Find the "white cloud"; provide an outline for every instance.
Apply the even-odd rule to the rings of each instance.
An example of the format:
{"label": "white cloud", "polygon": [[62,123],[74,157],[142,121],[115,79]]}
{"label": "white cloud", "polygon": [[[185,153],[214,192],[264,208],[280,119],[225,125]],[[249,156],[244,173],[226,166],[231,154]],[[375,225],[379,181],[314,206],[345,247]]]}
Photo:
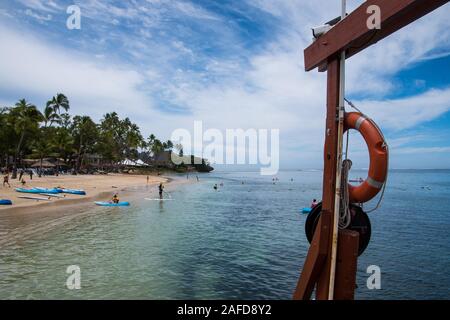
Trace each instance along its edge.
{"label": "white cloud", "polygon": [[27,7],[38,11],[51,12],[55,13],[63,8],[55,2],[51,0],[19,0],[17,1],[23,4],[23,5]]}
{"label": "white cloud", "polygon": [[74,105],[78,108],[77,112],[84,112],[97,115],[107,111],[117,110],[123,113],[136,112],[144,112],[141,108],[145,107],[151,109],[153,101],[137,88],[142,84],[144,79],[138,72],[128,69],[123,66],[105,65],[99,64],[98,59],[92,58],[49,44],[31,36],[20,34],[3,25],[0,29],[0,36],[2,40],[0,44],[0,89],[5,92],[15,92],[19,97],[26,96],[49,96],[62,91],[72,98]]}
{"label": "white cloud", "polygon": [[422,94],[401,99],[391,100],[369,100],[357,102],[357,107],[372,117],[384,128],[397,131],[415,127],[420,124],[437,118],[450,110],[450,88],[440,90],[432,89]]}
{"label": "white cloud", "polygon": [[30,9],[26,9],[25,12],[26,15],[34,18],[40,22],[43,22],[52,20],[52,15],[50,14],[43,15],[36,13],[32,10]]}
{"label": "white cloud", "polygon": [[[169,137],[172,130],[181,127],[191,129],[194,120],[203,120],[206,126],[222,129],[229,128],[279,128],[281,133],[282,162],[291,166],[322,166],[326,84],[326,75],[314,72],[304,73],[302,51],[311,41],[309,26],[317,25],[338,15],[340,4],[327,1],[327,10],[323,10],[323,1],[310,2],[253,0],[254,5],[279,19],[283,32],[257,52],[248,51],[239,43],[239,39],[220,17],[194,4],[184,2],[157,0],[147,0],[148,4],[130,2],[119,8],[105,2],[87,1],[82,3],[82,13],[96,21],[110,22],[114,19],[138,19],[141,25],[136,34],[123,34],[108,25],[108,36],[102,35],[103,39],[117,38],[121,40],[122,50],[129,56],[134,56],[142,65],[132,67],[117,62],[108,51],[95,53],[100,59],[64,49],[31,36],[25,37],[6,27],[0,29],[0,90],[18,92],[24,95],[51,95],[61,90],[71,97],[75,111],[98,115],[107,111],[118,110],[139,123],[146,134],[152,132]],[[430,90],[423,94],[407,98],[385,101],[384,96],[396,87],[391,78],[396,72],[428,57],[439,48],[450,46],[450,23],[446,9],[435,12],[348,61],[347,85],[349,94],[360,94],[371,97],[356,103],[385,129],[396,132],[388,134],[393,140],[399,137],[397,132],[437,118],[450,109],[450,89]],[[197,31],[183,29],[181,35],[176,34],[179,30],[162,29],[160,24],[172,15],[184,15],[193,19],[221,21],[222,38],[212,40],[232,45],[236,54],[232,55],[203,57],[196,41],[207,35]],[[174,114],[160,112],[156,106],[164,107],[164,101],[179,107],[185,112]],[[50,10],[47,2],[34,0],[32,9]],[[397,147],[405,146],[406,141],[397,141]],[[353,7],[360,2],[349,1]],[[142,41],[142,33],[148,41]]]}

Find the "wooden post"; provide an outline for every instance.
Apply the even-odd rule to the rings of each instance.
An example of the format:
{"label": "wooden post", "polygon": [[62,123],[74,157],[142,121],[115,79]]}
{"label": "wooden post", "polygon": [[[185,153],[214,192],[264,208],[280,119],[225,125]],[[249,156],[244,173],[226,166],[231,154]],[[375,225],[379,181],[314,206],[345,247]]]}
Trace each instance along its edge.
{"label": "wooden post", "polygon": [[356,277],[359,240],[359,232],[348,230],[339,230],[339,237],[337,253],[337,259],[335,283],[334,298],[336,300],[354,300],[354,293],[356,286]]}
{"label": "wooden post", "polygon": [[[340,68],[339,55],[344,52],[348,58],[367,48],[414,21],[449,2],[450,0],[366,0],[362,5],[307,48],[304,52],[306,72],[318,67],[320,71],[327,70],[328,74],[327,93],[327,114],[324,159],[323,193],[322,214],[309,251],[293,299],[309,299],[317,281],[316,299],[324,300],[329,298],[330,284],[330,273],[332,266],[331,256],[332,236],[334,219],[336,181],[336,174],[338,159],[338,141],[339,81]],[[337,264],[335,272],[335,286],[333,291],[335,299],[353,299],[355,284],[358,247],[358,235],[353,232],[340,231],[338,235]],[[381,10],[381,29],[370,30],[367,26],[367,22],[370,15],[369,6],[376,5]]]}
{"label": "wooden post", "polygon": [[318,283],[316,295],[317,299],[328,300],[331,261],[330,256],[334,217],[336,172],[337,152],[337,136],[338,126],[337,119],[338,115],[339,99],[340,62],[337,58],[328,63],[327,84],[327,114],[325,135],[323,186],[322,209],[321,218],[317,227],[311,247],[309,251],[294,295],[294,299],[309,299],[311,295],[314,283]]}
{"label": "wooden post", "polygon": [[326,136],[325,142],[324,159],[323,193],[322,202],[322,216],[329,216],[328,220],[332,223],[328,228],[328,253],[324,268],[318,280],[316,296],[317,300],[327,300],[329,295],[330,274],[332,265],[331,257],[332,237],[334,221],[335,198],[336,178],[336,164],[338,160],[337,148],[338,140],[338,125],[340,78],[340,60],[337,58],[328,62],[327,100]]}

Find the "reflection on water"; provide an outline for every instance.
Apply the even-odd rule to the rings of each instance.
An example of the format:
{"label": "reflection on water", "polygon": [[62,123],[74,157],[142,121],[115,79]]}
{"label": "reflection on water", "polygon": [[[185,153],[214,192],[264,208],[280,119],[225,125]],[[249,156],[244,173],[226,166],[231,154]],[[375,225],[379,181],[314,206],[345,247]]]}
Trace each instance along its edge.
{"label": "reflection on water", "polygon": [[[304,223],[306,216],[299,214],[299,209],[309,204],[312,198],[319,198],[321,193],[322,172],[281,172],[275,185],[270,177],[262,177],[255,173],[229,173],[201,176],[200,183],[181,185],[178,189],[169,191],[174,201],[147,201],[148,191],[134,193],[131,208],[106,208],[92,207],[55,228],[47,229],[42,226],[27,239],[15,238],[1,247],[0,254],[0,298],[61,298],[189,299],[290,299],[308,248],[304,232]],[[370,215],[373,229],[372,241],[359,262],[357,298],[377,299],[436,298],[449,298],[450,278],[447,273],[450,259],[450,171],[422,172],[392,172],[382,209]],[[380,265],[382,273],[382,290],[369,291],[366,287],[366,267],[373,264]],[[72,291],[65,288],[68,265],[78,265],[81,269],[81,291]],[[215,183],[224,183],[216,192],[212,188]],[[155,198],[156,191],[151,188],[150,198]],[[425,191],[421,186],[430,186]]]}

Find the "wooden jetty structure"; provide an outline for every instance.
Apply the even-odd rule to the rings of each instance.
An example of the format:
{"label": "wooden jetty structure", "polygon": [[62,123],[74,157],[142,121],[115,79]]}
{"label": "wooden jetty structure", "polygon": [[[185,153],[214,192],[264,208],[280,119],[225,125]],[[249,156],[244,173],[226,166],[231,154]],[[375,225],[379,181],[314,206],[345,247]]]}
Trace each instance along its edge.
{"label": "wooden jetty structure", "polygon": [[[315,288],[316,300],[353,300],[356,286],[356,277],[359,235],[357,231],[345,230],[338,230],[336,222],[339,218],[340,192],[340,174],[342,162],[342,144],[345,83],[344,73],[346,60],[431,12],[446,4],[450,0],[367,0],[351,13],[346,16],[345,7],[345,0],[343,0],[343,13],[339,22],[304,50],[304,63],[306,72],[317,68],[327,73],[326,125],[324,155],[322,210],[318,224],[293,296],[294,300],[306,300],[310,299]],[[373,13],[374,5],[381,14],[379,24],[376,28],[370,28],[367,22]]]}

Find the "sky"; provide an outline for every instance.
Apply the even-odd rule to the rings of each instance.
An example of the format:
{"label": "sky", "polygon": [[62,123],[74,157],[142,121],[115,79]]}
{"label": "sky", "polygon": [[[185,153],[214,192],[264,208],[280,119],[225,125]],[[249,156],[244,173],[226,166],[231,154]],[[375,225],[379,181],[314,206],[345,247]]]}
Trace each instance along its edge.
{"label": "sky", "polygon": [[[280,161],[282,169],[321,168],[323,161],[326,85],[326,73],[304,72],[303,51],[312,41],[311,28],[340,15],[340,0],[198,0],[62,1],[52,0],[0,0],[0,106],[10,106],[23,97],[42,108],[47,100],[58,92],[63,92],[71,100],[71,114],[86,114],[98,121],[105,113],[115,111],[137,123],[145,136],[154,133],[163,139],[169,139],[174,129],[183,128],[193,130],[194,120],[202,120],[204,128],[231,129],[280,129]],[[360,109],[375,120],[382,129],[390,147],[390,168],[450,168],[450,5],[449,3],[347,61],[346,96]],[[351,132],[349,156],[357,168],[368,168],[367,150],[358,132]],[[81,30],[70,30],[66,27],[67,9],[73,3],[81,8]],[[360,5],[363,0],[348,0],[348,12]]]}

